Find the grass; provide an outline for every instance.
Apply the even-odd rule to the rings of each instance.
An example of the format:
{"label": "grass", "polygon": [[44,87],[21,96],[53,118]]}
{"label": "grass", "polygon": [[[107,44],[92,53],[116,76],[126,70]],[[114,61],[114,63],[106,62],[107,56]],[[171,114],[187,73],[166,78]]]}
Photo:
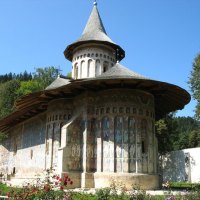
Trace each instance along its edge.
{"label": "grass", "polygon": [[169,185],[171,189],[175,189],[188,190],[200,189],[200,183],[195,183],[181,182],[170,182]]}
{"label": "grass", "polygon": [[0,183],[0,195],[6,195],[7,193],[8,192],[12,190],[11,187],[9,187],[4,184]]}

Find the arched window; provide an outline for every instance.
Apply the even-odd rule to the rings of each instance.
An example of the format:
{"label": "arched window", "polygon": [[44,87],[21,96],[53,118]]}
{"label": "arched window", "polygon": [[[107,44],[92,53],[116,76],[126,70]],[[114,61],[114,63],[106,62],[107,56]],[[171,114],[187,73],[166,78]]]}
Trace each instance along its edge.
{"label": "arched window", "polygon": [[130,117],[129,120],[128,129],[129,127],[129,172],[136,172],[136,122],[134,118],[132,117]]}
{"label": "arched window", "polygon": [[115,171],[118,172],[129,172],[129,142],[130,144],[129,137],[129,129],[130,123],[128,117],[125,117],[119,116],[115,118],[115,128],[114,126],[115,134]]}
{"label": "arched window", "polygon": [[104,117],[102,121],[102,124],[103,128],[102,126],[103,132],[103,140],[105,141],[109,141],[109,132],[110,128],[109,130],[110,125],[109,118],[105,117]]}
{"label": "arched window", "polygon": [[141,146],[142,154],[144,154],[148,152],[148,142],[147,127],[147,122],[144,118],[141,122],[141,142],[142,148]]}
{"label": "arched window", "polygon": [[104,117],[102,120],[102,142],[103,140],[102,149],[103,155],[102,164],[102,168],[104,172],[109,172],[110,170],[110,147],[109,143],[110,137],[110,122],[108,117]]}
{"label": "arched window", "polygon": [[78,63],[76,63],[74,69],[74,79],[78,79]]}
{"label": "arched window", "polygon": [[115,120],[115,129],[114,127],[115,133],[115,163],[116,161],[115,166],[115,171],[118,172],[122,172],[123,166],[122,167],[123,159],[122,153],[123,147],[122,148],[123,142],[123,117],[116,117]]}
{"label": "arched window", "polygon": [[100,74],[101,71],[100,60],[96,60],[95,72],[95,76],[101,75]]}
{"label": "arched window", "polygon": [[59,147],[61,147],[62,133],[62,129],[63,123],[60,123],[59,132]]}
{"label": "arched window", "polygon": [[15,137],[14,141],[13,150],[13,154],[16,155],[18,148],[17,143],[17,139]]}
{"label": "arched window", "polygon": [[80,74],[80,78],[83,78],[84,77],[83,73],[85,69],[85,61],[81,61]]}
{"label": "arched window", "polygon": [[88,59],[88,66],[87,73],[87,77],[90,77],[91,76],[90,72],[91,73],[92,62],[91,58],[89,61]]}
{"label": "arched window", "polygon": [[106,72],[108,69],[109,63],[106,61],[104,61],[103,66],[103,72]]}
{"label": "arched window", "polygon": [[149,160],[148,155],[148,132],[147,123],[146,119],[143,119],[141,122],[141,145],[142,161],[142,171],[143,173],[147,173],[148,171],[148,158]]}

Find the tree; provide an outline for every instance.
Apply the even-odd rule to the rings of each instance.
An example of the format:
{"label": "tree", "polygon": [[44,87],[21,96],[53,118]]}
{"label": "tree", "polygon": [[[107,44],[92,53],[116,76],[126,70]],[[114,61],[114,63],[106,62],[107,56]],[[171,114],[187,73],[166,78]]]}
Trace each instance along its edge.
{"label": "tree", "polygon": [[59,70],[56,68],[52,66],[51,67],[39,68],[34,69],[36,70],[33,74],[33,79],[38,81],[41,85],[41,89],[43,90],[44,89],[50,84],[57,78],[59,74]]}
{"label": "tree", "polygon": [[195,147],[200,147],[200,130],[193,130],[189,136],[189,147],[192,147],[190,148]]}
{"label": "tree", "polygon": [[2,118],[6,116],[15,110],[14,104],[17,98],[16,90],[20,87],[20,83],[19,80],[12,80],[5,83],[1,84],[0,85],[0,118]]}
{"label": "tree", "polygon": [[196,100],[197,100],[197,104],[195,110],[195,117],[198,119],[200,119],[200,54],[198,54],[194,60],[191,73],[189,79],[188,83],[190,84],[190,88],[192,93],[193,98]]}
{"label": "tree", "polygon": [[156,135],[158,140],[158,152],[162,155],[170,151],[172,151],[174,150],[173,141],[176,141],[177,134],[176,129],[177,125],[173,118],[174,117],[173,115],[175,114],[171,113],[167,115],[166,116],[166,117],[160,120],[158,120],[155,124],[156,131]]}
{"label": "tree", "polygon": [[172,114],[168,114],[165,118],[160,120],[156,122],[156,134],[158,141],[158,150],[161,155],[165,154],[167,152],[171,151],[184,149],[189,148],[199,147],[200,143],[200,122],[190,117],[174,117],[176,116]]}
{"label": "tree", "polygon": [[15,101],[22,96],[35,92],[43,90],[57,78],[58,74],[58,69],[57,69],[53,67],[46,67],[44,68],[36,68],[36,71],[32,74],[26,72],[22,73],[16,75],[11,73],[4,75],[0,75],[0,118],[4,118],[5,117],[15,110]]}
{"label": "tree", "polygon": [[72,72],[69,72],[66,77],[69,79],[73,78],[72,77]]}
{"label": "tree", "polygon": [[17,89],[16,93],[18,98],[25,95],[35,92],[39,91],[43,89],[43,87],[39,81],[35,80],[31,80],[27,81],[21,81],[20,83],[20,87]]}
{"label": "tree", "polygon": [[7,140],[8,136],[6,133],[2,132],[0,132],[0,146],[5,140],[6,138]]}

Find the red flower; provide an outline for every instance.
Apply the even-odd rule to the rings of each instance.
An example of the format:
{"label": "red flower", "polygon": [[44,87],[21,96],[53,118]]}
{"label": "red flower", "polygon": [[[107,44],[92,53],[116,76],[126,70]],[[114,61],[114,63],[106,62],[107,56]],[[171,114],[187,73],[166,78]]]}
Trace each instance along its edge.
{"label": "red flower", "polygon": [[55,185],[58,185],[58,182],[55,182]]}
{"label": "red flower", "polygon": [[67,178],[69,176],[66,174],[63,176]]}
{"label": "red flower", "polygon": [[7,192],[7,196],[10,197],[11,197],[11,193],[9,192]]}
{"label": "red flower", "polygon": [[61,183],[63,179],[61,178],[59,180]]}
{"label": "red flower", "polygon": [[37,191],[37,189],[36,188],[32,188],[32,193],[38,192]]}
{"label": "red flower", "polygon": [[63,190],[64,189],[63,186],[60,186],[60,190]]}
{"label": "red flower", "polygon": [[56,176],[56,179],[59,180],[59,176]]}
{"label": "red flower", "polygon": [[65,187],[67,185],[67,181],[65,181],[64,183]]}
{"label": "red flower", "polygon": [[44,189],[46,192],[50,191],[50,186],[49,185],[45,185],[44,188]]}

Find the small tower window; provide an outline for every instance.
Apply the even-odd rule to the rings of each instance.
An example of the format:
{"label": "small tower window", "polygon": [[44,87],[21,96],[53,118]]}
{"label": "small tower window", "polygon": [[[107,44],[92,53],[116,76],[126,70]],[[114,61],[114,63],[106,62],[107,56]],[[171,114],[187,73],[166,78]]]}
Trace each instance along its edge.
{"label": "small tower window", "polygon": [[105,61],[103,64],[103,72],[106,72],[108,69],[108,62]]}
{"label": "small tower window", "polygon": [[87,77],[90,77],[91,70],[92,64],[92,60],[90,60],[92,59],[88,60],[88,66],[87,73]]}
{"label": "small tower window", "polygon": [[101,71],[100,60],[96,60],[95,74],[95,76],[101,75],[100,74],[101,72],[100,69]]}
{"label": "small tower window", "polygon": [[74,79],[77,79],[78,77],[78,64],[76,62],[74,69]]}
{"label": "small tower window", "polygon": [[84,59],[81,63],[80,72],[80,78],[84,78],[84,73],[85,67],[85,63]]}

